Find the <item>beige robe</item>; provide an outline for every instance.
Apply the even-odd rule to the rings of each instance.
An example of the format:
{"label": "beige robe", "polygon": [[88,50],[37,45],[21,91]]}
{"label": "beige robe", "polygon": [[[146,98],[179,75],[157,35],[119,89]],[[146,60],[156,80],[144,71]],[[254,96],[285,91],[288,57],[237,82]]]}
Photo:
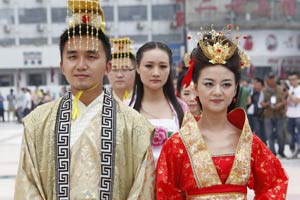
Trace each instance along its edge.
{"label": "beige robe", "polygon": [[[112,200],[139,199],[154,199],[155,166],[153,159],[153,155],[150,147],[153,128],[144,118],[135,111],[117,100],[116,103],[116,141],[114,161],[115,163],[114,169],[113,190]],[[56,199],[56,175],[55,154],[56,150],[55,135],[55,126],[57,118],[57,113],[60,100],[58,100],[38,107],[29,115],[24,120],[24,132],[18,171],[16,179],[14,200],[33,200],[38,199],[49,200]],[[101,168],[100,152],[101,112],[98,112],[92,120],[79,138],[72,146],[70,158],[70,200],[81,199],[100,199],[99,194],[99,184]]]}

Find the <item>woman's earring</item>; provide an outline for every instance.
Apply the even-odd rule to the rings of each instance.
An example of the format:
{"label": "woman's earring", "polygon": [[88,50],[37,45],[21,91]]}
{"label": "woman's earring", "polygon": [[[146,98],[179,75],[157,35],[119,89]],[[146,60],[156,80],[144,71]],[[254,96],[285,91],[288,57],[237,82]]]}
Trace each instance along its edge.
{"label": "woman's earring", "polygon": [[234,97],[232,101],[234,103],[238,102],[237,101],[237,98]]}

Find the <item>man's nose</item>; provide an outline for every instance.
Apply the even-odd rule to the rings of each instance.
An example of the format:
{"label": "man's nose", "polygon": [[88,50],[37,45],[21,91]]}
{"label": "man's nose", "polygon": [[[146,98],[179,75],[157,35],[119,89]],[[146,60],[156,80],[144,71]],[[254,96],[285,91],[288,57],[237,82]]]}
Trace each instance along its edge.
{"label": "man's nose", "polygon": [[83,56],[79,58],[77,68],[80,69],[85,69],[83,70],[87,69],[87,65],[86,60]]}

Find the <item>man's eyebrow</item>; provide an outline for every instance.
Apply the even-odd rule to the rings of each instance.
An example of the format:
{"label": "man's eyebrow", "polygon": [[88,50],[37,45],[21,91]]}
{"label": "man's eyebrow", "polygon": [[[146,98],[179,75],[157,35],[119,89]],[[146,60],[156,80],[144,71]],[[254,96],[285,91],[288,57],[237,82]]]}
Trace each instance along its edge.
{"label": "man's eyebrow", "polygon": [[78,51],[74,50],[69,50],[68,49],[67,54],[74,54]]}
{"label": "man's eyebrow", "polygon": [[96,50],[87,50],[86,53],[90,53],[95,54],[99,52]]}

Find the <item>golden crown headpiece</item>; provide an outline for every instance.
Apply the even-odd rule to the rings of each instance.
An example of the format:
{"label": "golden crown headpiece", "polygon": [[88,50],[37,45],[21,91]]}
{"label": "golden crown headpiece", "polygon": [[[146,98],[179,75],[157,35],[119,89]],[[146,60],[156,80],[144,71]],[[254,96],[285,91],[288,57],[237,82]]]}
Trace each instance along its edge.
{"label": "golden crown headpiece", "polygon": [[100,5],[98,0],[67,0],[67,9],[71,11],[72,16],[69,19],[68,24],[69,22],[69,27],[73,27],[77,25],[83,24],[87,24],[96,28],[101,28],[104,33],[104,27],[105,23],[104,22],[105,18],[104,13]]}
{"label": "golden crown headpiece", "polygon": [[[232,28],[233,26],[229,23],[222,31],[218,32],[212,28],[214,27],[212,26],[210,31],[203,31],[198,33],[201,37],[201,38],[198,42],[200,47],[204,54],[209,60],[210,63],[215,64],[225,64],[233,55],[238,47],[240,36],[238,36],[231,38]],[[250,59],[243,51],[239,50],[238,50],[241,60],[241,68],[245,67],[250,66]]]}
{"label": "golden crown headpiece", "polygon": [[130,55],[134,55],[133,52],[132,43],[134,42],[128,37],[124,37],[120,38],[111,38],[110,40],[112,48],[111,49],[112,55],[112,59],[113,71],[115,70],[119,70],[121,69],[125,71],[128,70],[133,70],[133,66],[131,64]]}
{"label": "golden crown headpiece", "polygon": [[[85,25],[90,26],[91,31],[89,33],[89,28],[86,33],[87,37],[92,36],[98,37],[98,30],[100,29],[104,32],[105,32],[104,28],[105,24],[104,20],[105,20],[104,12],[103,11],[98,0],[67,0],[67,17],[68,29],[73,28],[73,32],[68,31],[69,43],[71,37],[74,37],[74,30],[75,26],[79,26],[80,37],[81,39],[81,25]],[[92,45],[94,46],[94,42]],[[81,46],[81,41],[80,44]]]}

